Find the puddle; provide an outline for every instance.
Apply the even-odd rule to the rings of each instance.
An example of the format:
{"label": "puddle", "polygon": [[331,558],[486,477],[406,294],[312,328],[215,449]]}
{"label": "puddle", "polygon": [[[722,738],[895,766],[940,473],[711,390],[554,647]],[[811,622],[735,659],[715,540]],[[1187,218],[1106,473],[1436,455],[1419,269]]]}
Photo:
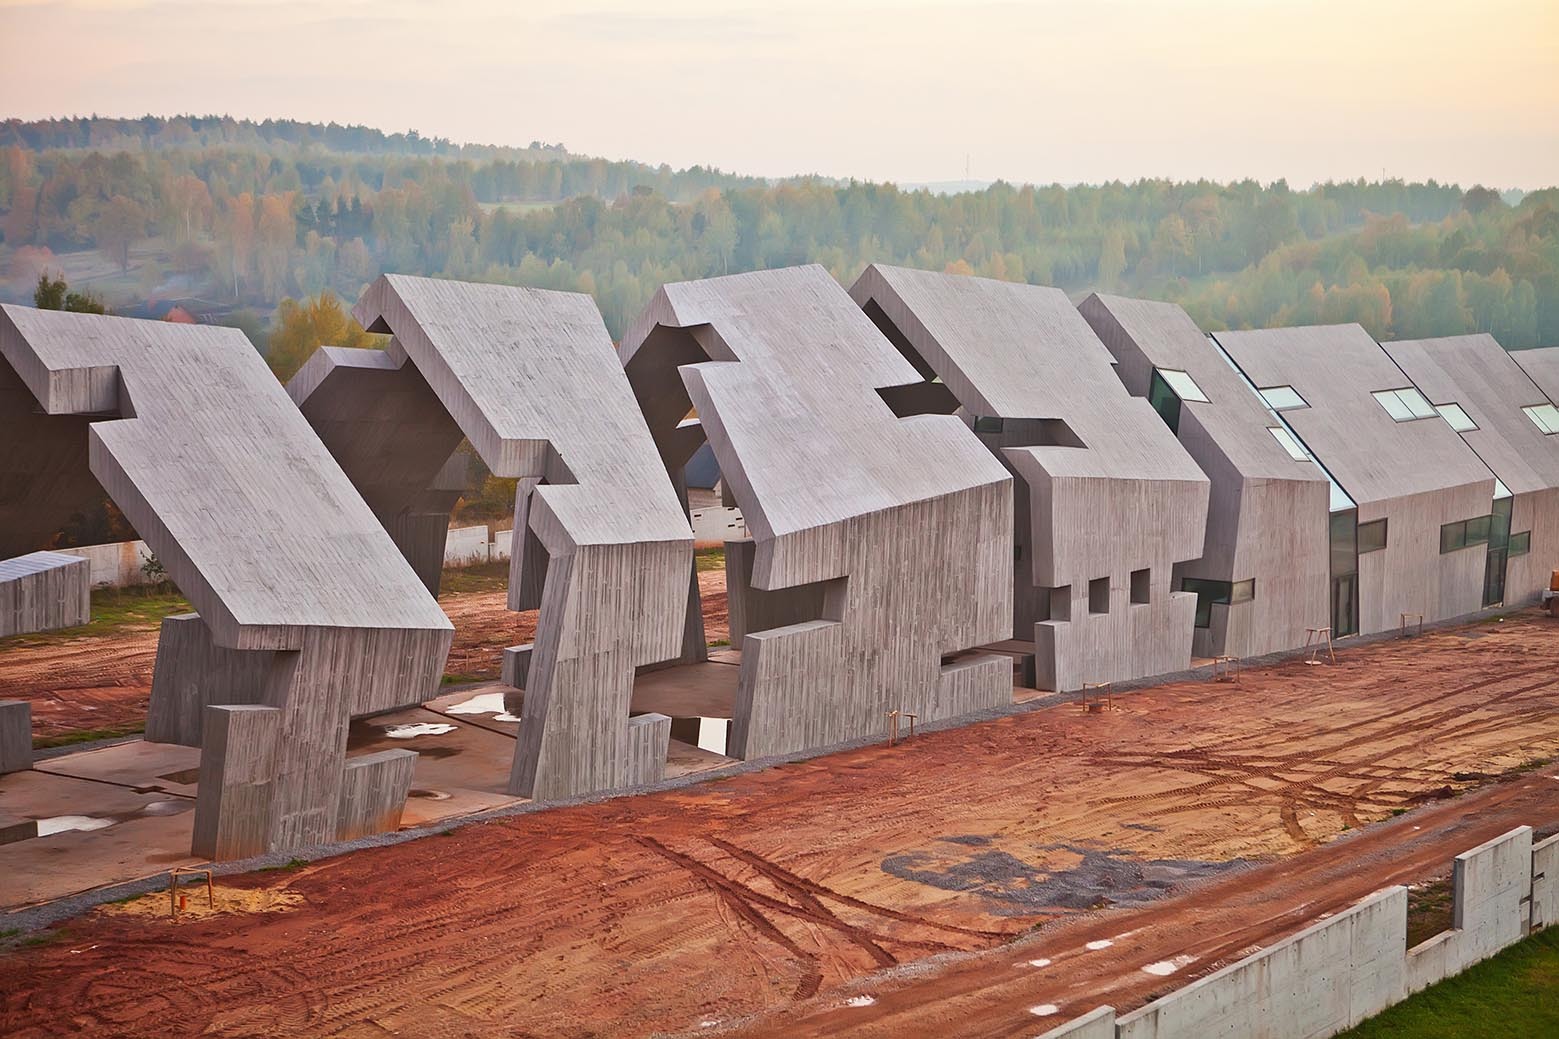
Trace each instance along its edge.
{"label": "puddle", "polygon": [[199,776],[199,768],[195,767],[160,775],[156,778],[183,785],[197,785]]}
{"label": "puddle", "polygon": [[1088,942],[1085,947],[1088,951],[1098,951],[1110,947],[1114,944],[1112,940],[1106,939],[1099,940]]}
{"label": "puddle", "polygon": [[481,694],[445,709],[444,713],[451,715],[470,715],[493,714],[497,722],[520,722],[520,717],[507,712],[504,703],[504,692]]}
{"label": "puddle", "polygon": [[38,836],[43,837],[71,831],[92,831],[101,829],[114,825],[115,819],[77,815],[54,816],[37,820]]}
{"label": "puddle", "polygon": [[1035,968],[1042,968],[1051,965],[1052,960],[1045,958],[1040,958],[1027,961],[1026,965]]}
{"label": "puddle", "polygon": [[445,734],[456,730],[457,726],[447,723],[416,723],[384,727],[385,736],[392,739],[410,739],[421,736]]}
{"label": "puddle", "polygon": [[1145,973],[1160,977],[1166,977],[1195,961],[1193,956],[1183,955],[1170,960],[1153,963],[1142,968]]}
{"label": "puddle", "polygon": [[859,995],[848,998],[843,1005],[849,1007],[866,1007],[874,1005],[876,1002],[875,998],[869,995]]}
{"label": "puddle", "polygon": [[176,815],[193,810],[194,804],[191,800],[178,799],[149,802],[140,811],[141,815],[162,817]]}
{"label": "puddle", "polygon": [[414,789],[409,792],[409,798],[414,798],[429,799],[437,801],[449,800],[451,795],[444,791],[424,789]]}
{"label": "puddle", "polygon": [[1041,1017],[1053,1016],[1059,1012],[1058,1006],[1053,1004],[1042,1004],[1030,1008],[1029,1011],[1033,1015]]}

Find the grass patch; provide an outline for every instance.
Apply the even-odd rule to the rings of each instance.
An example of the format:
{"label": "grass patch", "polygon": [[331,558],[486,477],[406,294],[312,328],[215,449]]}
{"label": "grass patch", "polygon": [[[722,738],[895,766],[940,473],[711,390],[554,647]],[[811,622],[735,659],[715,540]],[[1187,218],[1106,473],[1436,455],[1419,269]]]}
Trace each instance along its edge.
{"label": "grass patch", "polygon": [[483,592],[501,591],[507,588],[509,575],[509,561],[503,560],[468,567],[444,569],[440,585],[440,597]]}
{"label": "grass patch", "polygon": [[477,683],[485,680],[482,676],[473,674],[455,673],[445,673],[441,680],[443,685],[453,685]]}
{"label": "grass patch", "polygon": [[191,605],[172,585],[166,584],[128,588],[109,588],[93,590],[91,594],[91,620],[86,624],[56,631],[18,635],[0,640],[0,649],[56,645],[84,637],[111,635],[128,631],[156,630],[166,616],[193,611]]}
{"label": "grass patch", "polygon": [[133,721],[114,726],[83,730],[48,736],[33,737],[32,744],[35,750],[44,750],[107,739],[141,734],[144,730],[144,721]]}
{"label": "grass patch", "polygon": [[725,565],[725,551],[723,546],[702,549],[695,551],[695,568],[697,572],[723,570]]}
{"label": "grass patch", "polygon": [[1406,946],[1412,948],[1453,926],[1453,894],[1452,879],[1448,876],[1409,891],[1408,902]]}
{"label": "grass patch", "polygon": [[288,871],[300,869],[310,864],[308,861],[300,858],[294,858],[283,864],[261,867],[256,872],[265,872]]}
{"label": "grass patch", "polygon": [[1431,987],[1341,1035],[1339,1039],[1522,1039],[1559,1035],[1559,927],[1550,927],[1456,976]]}

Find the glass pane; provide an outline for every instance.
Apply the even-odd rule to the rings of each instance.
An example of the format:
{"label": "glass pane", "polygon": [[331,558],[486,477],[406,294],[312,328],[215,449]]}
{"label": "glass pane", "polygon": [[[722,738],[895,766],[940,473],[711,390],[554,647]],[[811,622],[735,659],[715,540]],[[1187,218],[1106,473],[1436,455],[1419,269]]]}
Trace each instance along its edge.
{"label": "glass pane", "polygon": [[974,432],[979,433],[1001,433],[1003,429],[1003,419],[998,416],[977,416],[974,421]]}
{"label": "glass pane", "polygon": [[1523,411],[1545,435],[1559,433],[1559,409],[1550,403],[1542,405],[1523,407]]}
{"label": "glass pane", "polygon": [[1330,563],[1330,571],[1333,576],[1357,572],[1357,513],[1354,509],[1332,514],[1329,519]]}
{"label": "glass pane", "polygon": [[1442,525],[1440,551],[1442,555],[1466,547],[1466,522],[1455,522]]}
{"label": "glass pane", "polygon": [[1200,402],[1210,402],[1198,385],[1190,375],[1183,371],[1168,369],[1157,369],[1158,372],[1171,388],[1182,400]]}
{"label": "glass pane", "polygon": [[1399,397],[1396,390],[1374,392],[1372,395],[1395,421],[1400,422],[1407,421],[1413,418],[1413,414],[1409,408]]}
{"label": "glass pane", "polygon": [[1290,386],[1281,386],[1257,390],[1269,407],[1275,410],[1283,410],[1307,407],[1305,400]]}
{"label": "glass pane", "polygon": [[1398,398],[1409,410],[1414,418],[1426,418],[1433,417],[1437,414],[1436,410],[1416,388],[1405,388],[1397,391]]}
{"label": "glass pane", "polygon": [[1438,406],[1436,409],[1452,428],[1458,432],[1475,431],[1478,427],[1459,404],[1452,403]]}
{"label": "glass pane", "polygon": [[1381,550],[1385,548],[1387,543],[1387,523],[1384,519],[1358,525],[1358,550],[1360,554]]}
{"label": "glass pane", "polygon": [[1484,544],[1489,541],[1491,528],[1491,516],[1483,516],[1466,521],[1466,544]]}
{"label": "glass pane", "polygon": [[1287,429],[1280,427],[1268,427],[1268,431],[1292,458],[1299,461],[1307,460],[1307,456],[1303,448]]}
{"label": "glass pane", "polygon": [[1178,433],[1178,425],[1181,403],[1180,399],[1159,370],[1155,369],[1150,380],[1149,402],[1173,433]]}
{"label": "glass pane", "polygon": [[1513,557],[1527,554],[1530,549],[1530,531],[1510,535],[1509,541],[1508,556]]}

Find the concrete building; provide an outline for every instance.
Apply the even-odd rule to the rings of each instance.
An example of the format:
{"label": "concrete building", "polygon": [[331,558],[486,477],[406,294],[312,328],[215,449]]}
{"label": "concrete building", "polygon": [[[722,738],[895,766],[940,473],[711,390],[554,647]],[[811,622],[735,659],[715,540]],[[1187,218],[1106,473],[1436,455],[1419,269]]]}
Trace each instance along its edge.
{"label": "concrete building", "polygon": [[1214,333],[1214,339],[1299,444],[1329,473],[1338,488],[1329,512],[1329,617],[1334,636],[1397,629],[1404,613],[1428,622],[1472,613],[1482,606],[1486,550],[1481,543],[1441,553],[1442,527],[1489,517],[1495,491],[1495,476],[1421,394],[1391,358],[1358,324]]}
{"label": "concrete building", "polygon": [[[420,702],[436,694],[452,635],[450,624],[244,336],[233,329],[0,307],[0,423],[10,435],[0,487],[0,554],[33,548],[106,492],[140,533],[199,616],[174,625],[176,646],[160,647],[151,714],[165,731],[183,733],[202,747],[192,849],[198,855],[222,859],[321,843],[361,830],[362,820],[398,817],[410,751],[371,761],[346,757],[350,717]],[[244,679],[234,687],[216,684],[204,672],[212,654],[227,656]],[[370,790],[372,804],[351,791]]]}
{"label": "concrete building", "polygon": [[725,485],[751,531],[751,540],[729,542],[726,561],[734,644],[740,639],[740,674],[729,753],[746,759],[797,751],[886,732],[888,711],[914,712],[924,724],[1011,702],[1011,658],[970,650],[1010,635],[1011,482],[1002,468],[958,420],[941,414],[899,418],[883,399],[921,376],[877,331],[825,269],[809,265],[664,286],[622,340],[621,358],[668,472],[680,472],[705,438],[712,447]]}
{"label": "concrete building", "polygon": [[1327,476],[1209,338],[1174,304],[1093,294],[1078,309],[1117,361],[1117,372],[1131,394],[1147,399],[1212,483],[1205,540],[1199,558],[1176,565],[1174,588],[1194,592],[1198,598],[1193,649],[1196,656],[1256,656],[1302,646],[1308,629],[1328,625],[1328,504],[1331,492]]}
{"label": "concrete building", "polygon": [[981,442],[1015,477],[1014,609],[1008,633],[1035,644],[1036,679],[1041,687],[1071,691],[1091,682],[1114,682],[1183,669],[1190,665],[1197,597],[1174,588],[1173,567],[1202,554],[1210,483],[1145,401],[1130,396],[1114,371],[1111,355],[1060,290],[876,265],[867,268],[850,294],[919,375],[915,387],[898,387],[888,399],[900,414],[957,412]]}
{"label": "concrete building", "polygon": [[1536,349],[1529,349],[1511,352],[1511,356],[1548,398],[1551,403],[1559,404],[1559,346]]}
{"label": "concrete building", "polygon": [[288,390],[389,527],[407,517],[398,540],[417,558],[442,550],[449,508],[436,494],[449,483],[445,463],[463,435],[496,476],[518,479],[509,589],[510,609],[540,611],[534,643],[505,651],[504,680],[525,690],[509,792],[539,799],[557,799],[660,781],[664,773],[672,719],[652,713],[629,717],[635,671],[704,648],[701,620],[691,632],[687,599],[692,578],[692,532],[639,413],[598,310],[587,295],[396,276],[384,276],[367,289],[354,312],[366,329],[394,334],[385,351],[320,350],[298,373]]}
{"label": "concrete building", "polygon": [[1467,545],[1487,545],[1483,605],[1530,602],[1549,587],[1551,573],[1559,564],[1559,409],[1507,351],[1488,334],[1387,343],[1383,347],[1440,414],[1498,478],[1490,515],[1455,523],[1442,531],[1441,551],[1454,552]]}

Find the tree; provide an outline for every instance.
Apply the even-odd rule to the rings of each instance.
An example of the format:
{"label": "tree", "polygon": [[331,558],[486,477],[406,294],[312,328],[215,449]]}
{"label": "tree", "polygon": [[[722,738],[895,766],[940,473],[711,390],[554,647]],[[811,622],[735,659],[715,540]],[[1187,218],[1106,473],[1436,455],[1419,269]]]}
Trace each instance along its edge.
{"label": "tree", "polygon": [[1105,235],[1102,242],[1098,266],[1098,282],[1102,288],[1113,288],[1126,268],[1124,237],[1119,229],[1112,228]]}
{"label": "tree", "polygon": [[272,332],[268,340],[267,361],[279,379],[285,381],[295,373],[319,346],[327,345],[357,348],[372,348],[379,345],[379,340],[367,332],[348,313],[333,292],[325,291],[316,296],[299,301],[289,298],[282,300],[277,310]]}
{"label": "tree", "polygon": [[104,314],[107,310],[102,302],[90,294],[69,291],[64,275],[51,279],[46,270],[40,274],[33,298],[35,307],[42,310],[51,310],[81,313]]}
{"label": "tree", "polygon": [[105,204],[97,208],[86,226],[95,244],[119,265],[122,272],[128,272],[130,248],[146,235],[147,213],[138,202],[122,195],[115,195]]}

